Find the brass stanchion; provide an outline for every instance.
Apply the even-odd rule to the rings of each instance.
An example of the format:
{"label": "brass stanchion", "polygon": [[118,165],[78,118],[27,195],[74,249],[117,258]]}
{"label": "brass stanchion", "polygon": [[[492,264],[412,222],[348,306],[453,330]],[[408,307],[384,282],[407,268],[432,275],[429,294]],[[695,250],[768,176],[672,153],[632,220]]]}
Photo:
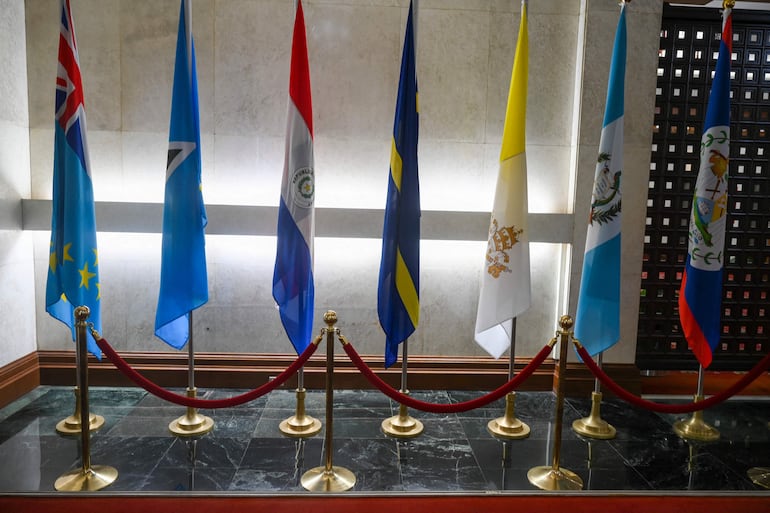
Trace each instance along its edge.
{"label": "brass stanchion", "polygon": [[[279,429],[285,436],[293,438],[302,438],[314,436],[321,430],[322,424],[319,420],[306,414],[305,405],[306,391],[304,387],[304,369],[300,368],[298,372],[298,384],[296,392],[296,398],[297,400],[295,414],[291,417],[282,421],[279,425]],[[320,341],[323,335],[319,335],[312,343],[317,345]]]}
{"label": "brass stanchion", "polygon": [[[720,438],[720,434],[718,430],[705,422],[703,419],[703,410],[697,410],[689,420],[680,420],[674,423],[673,428],[674,432],[680,437],[687,440],[692,440],[704,442],[716,441]],[[704,370],[702,364],[699,368],[697,391],[693,401],[697,402],[703,400],[703,388]]]}
{"label": "brass stanchion", "polygon": [[[400,404],[398,415],[386,419],[381,423],[381,428],[386,435],[396,438],[413,438],[421,434],[424,429],[423,423],[409,415],[407,408],[404,404]],[[408,394],[407,382],[408,348],[407,350],[408,339],[402,342],[402,355],[401,394]]]}
{"label": "brass stanchion", "polygon": [[[92,466],[90,459],[90,429],[81,429],[82,469],[69,471],[59,477],[54,484],[56,491],[97,491],[111,484],[117,479],[118,471],[112,467],[100,465]],[[78,364],[78,370],[80,377],[81,415],[81,426],[89,424],[88,367],[87,363],[86,324],[90,311],[87,306],[78,306],[74,312],[76,323],[77,350],[79,357]]]}
{"label": "brass stanchion", "polygon": [[[544,490],[580,490],[583,486],[583,481],[579,476],[570,470],[564,469],[559,466],[563,419],[564,401],[564,387],[567,352],[567,347],[571,335],[570,331],[573,325],[573,319],[567,315],[560,317],[560,345],[559,372],[556,402],[556,414],[554,426],[554,441],[552,465],[534,467],[528,471],[527,477],[530,483]],[[550,343],[555,343],[555,337]]]}
{"label": "brass stanchion", "polygon": [[[175,435],[180,436],[199,436],[210,432],[214,426],[214,421],[209,417],[198,413],[196,408],[188,406],[185,414],[170,422],[169,425],[169,431]],[[188,380],[187,397],[195,399],[197,390],[194,383],[194,360],[193,337],[193,312],[189,312],[188,317]]]}
{"label": "brass stanchion", "polygon": [[302,475],[301,483],[304,488],[310,491],[336,492],[349,490],[355,485],[356,479],[355,475],[348,469],[333,465],[333,384],[334,362],[334,336],[339,330],[333,326],[337,323],[337,314],[333,311],[327,311],[324,315],[324,320],[328,327],[323,329],[326,334],[327,352],[326,385],[326,421],[324,449],[325,453],[325,465],[310,469]]}
{"label": "brass stanchion", "polygon": [[[589,416],[574,421],[572,427],[575,432],[586,437],[605,440],[615,438],[616,434],[616,429],[611,425],[601,418],[600,409],[602,398],[602,394],[600,390],[600,383],[598,379],[595,379],[595,388],[591,396],[592,404]],[[597,363],[600,368],[602,364],[603,353],[599,353]]]}
{"label": "brass stanchion", "polygon": [[[520,439],[528,437],[530,433],[530,427],[515,417],[515,392],[510,392],[506,397],[506,405],[503,417],[497,418],[489,421],[487,427],[489,432],[497,438],[504,439]],[[508,378],[509,382],[513,377],[515,372],[515,350],[516,328],[516,317],[511,320],[511,332],[510,341]]]}
{"label": "brass stanchion", "polygon": [[[56,424],[56,431],[64,435],[75,435],[80,433],[81,429],[81,409],[80,386],[75,386],[73,390],[75,397],[75,408],[73,414],[62,420]],[[105,422],[104,417],[89,412],[89,430],[95,431],[101,428]]]}

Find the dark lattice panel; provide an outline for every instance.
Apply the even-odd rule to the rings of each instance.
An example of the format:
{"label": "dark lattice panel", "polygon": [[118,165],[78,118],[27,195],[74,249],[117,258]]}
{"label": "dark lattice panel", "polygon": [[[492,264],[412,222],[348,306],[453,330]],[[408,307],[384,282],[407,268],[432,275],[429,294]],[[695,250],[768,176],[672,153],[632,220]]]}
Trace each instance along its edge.
{"label": "dark lattice panel", "polygon": [[[662,23],[648,195],[637,348],[637,365],[642,369],[695,369],[698,365],[681,332],[678,308],[678,294],[687,252],[689,215],[699,166],[700,137],[721,36],[721,12],[711,9],[665,8]],[[746,370],[770,350],[770,207],[770,18],[767,13],[733,11],[734,28],[731,87],[731,134],[727,226],[722,311],[722,338],[710,370]]]}

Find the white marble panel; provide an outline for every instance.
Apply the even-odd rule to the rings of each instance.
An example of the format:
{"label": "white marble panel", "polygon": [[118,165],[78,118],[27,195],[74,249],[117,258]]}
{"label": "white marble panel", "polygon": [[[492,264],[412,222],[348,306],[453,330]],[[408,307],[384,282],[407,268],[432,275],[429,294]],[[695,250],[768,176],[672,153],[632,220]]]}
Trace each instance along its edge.
{"label": "white marble panel", "polygon": [[[40,0],[32,2],[24,2],[25,14],[27,65],[27,83],[29,99],[29,123],[32,128],[47,128],[52,126],[54,117],[54,103],[55,81],[57,70],[57,52],[59,36],[60,2],[53,0]],[[76,38],[79,33],[76,20]]]}
{"label": "white marble panel", "polygon": [[494,192],[494,182],[487,181],[484,171],[484,144],[432,140],[428,139],[419,145],[419,166],[421,205],[423,210],[470,211],[486,211],[490,210],[489,198]]}
{"label": "white marble panel", "polygon": [[0,198],[13,198],[28,197],[30,193],[29,171],[30,167],[29,152],[29,133],[26,126],[0,121]]}
{"label": "white marble panel", "polygon": [[31,198],[35,199],[51,199],[52,195],[53,171],[54,136],[53,121],[44,128],[33,128],[29,129],[30,165]]}
{"label": "white marble panel", "polygon": [[[283,153],[278,161],[261,158],[261,149],[265,143],[262,138],[252,135],[215,135],[214,140],[214,165],[206,169],[204,188],[206,202],[210,204],[243,205],[277,205],[280,194]],[[275,145],[280,143],[275,139]]]}
{"label": "white marble panel", "polygon": [[35,339],[35,309],[33,283],[32,248],[30,238],[21,232],[0,230],[0,243],[4,249],[2,259],[0,259],[0,295],[0,329],[4,335],[0,355],[0,367],[9,363],[36,350]]}
{"label": "white marble panel", "polygon": [[[253,134],[276,136],[283,136],[285,132],[292,29],[294,13],[290,2],[275,0],[256,2],[245,0],[230,0],[216,3],[215,23],[216,43],[214,51],[215,69],[214,126],[217,135],[242,135]],[[316,92],[314,69],[322,65],[312,59],[314,50],[310,50],[311,85]],[[314,22],[306,12],[306,22],[310,27]]]}
{"label": "white marble panel", "polygon": [[[95,201],[126,201],[132,199],[126,196],[123,180],[123,157],[122,134],[118,131],[99,131],[90,129],[87,135],[91,167],[91,174]],[[49,149],[52,153],[54,149],[52,145]],[[48,191],[48,196],[52,195],[52,191]],[[53,173],[52,167],[48,172]]]}
{"label": "white marble panel", "polygon": [[527,144],[526,150],[528,174],[528,207],[530,213],[568,213],[568,206],[569,182],[571,170],[571,148],[566,145],[547,145]]}
{"label": "white marble panel", "polygon": [[24,16],[24,3],[10,0],[1,0],[0,5],[0,10],[3,14],[0,18],[0,65],[4,71],[0,77],[0,96],[3,100],[0,112],[0,121],[6,121],[25,126],[28,124],[28,106],[26,60],[26,50]]}
{"label": "white marble panel", "polygon": [[488,12],[422,9],[418,37],[418,80],[420,92],[420,107],[421,139],[444,139],[480,143],[485,141],[485,130],[487,110],[487,76],[489,72],[490,34],[490,16]]}
{"label": "white marble panel", "polygon": [[168,131],[167,127],[164,132],[122,132],[122,161],[123,171],[122,184],[123,192],[121,201],[135,201],[163,203],[165,191],[165,176],[168,147]]}

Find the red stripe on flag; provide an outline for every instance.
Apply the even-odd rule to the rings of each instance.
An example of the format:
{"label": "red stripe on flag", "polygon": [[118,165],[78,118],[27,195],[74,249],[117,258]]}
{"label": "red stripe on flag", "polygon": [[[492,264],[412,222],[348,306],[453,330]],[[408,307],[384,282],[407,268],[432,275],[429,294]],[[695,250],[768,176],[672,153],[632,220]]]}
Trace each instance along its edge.
{"label": "red stripe on flag", "polygon": [[686,294],[687,271],[685,270],[682,280],[679,296],[679,309],[680,321],[688,346],[704,369],[708,367],[712,360],[712,353],[711,348],[696,319],[687,301]]}
{"label": "red stripe on flag", "polygon": [[298,1],[293,34],[290,78],[289,91],[290,97],[303,118],[312,139],[313,135],[312,106],[307,48],[304,17],[301,1]]}

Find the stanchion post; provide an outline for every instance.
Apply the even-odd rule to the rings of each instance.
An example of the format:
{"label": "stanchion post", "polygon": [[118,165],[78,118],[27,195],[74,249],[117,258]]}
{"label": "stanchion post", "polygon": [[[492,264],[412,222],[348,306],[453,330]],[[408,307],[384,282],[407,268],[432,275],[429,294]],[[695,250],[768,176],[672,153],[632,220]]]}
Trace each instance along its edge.
{"label": "stanchion post", "polygon": [[[59,477],[54,484],[56,491],[97,491],[111,484],[117,479],[118,473],[115,468],[101,465],[92,466],[90,459],[90,429],[81,429],[81,449],[82,469],[69,471]],[[88,366],[87,362],[86,323],[90,310],[85,305],[75,308],[74,314],[76,321],[76,337],[78,357],[78,369],[80,380],[81,426],[89,424]]]}
{"label": "stanchion post", "polygon": [[560,467],[560,451],[562,435],[564,400],[564,388],[567,352],[573,320],[570,316],[565,315],[560,318],[559,324],[561,328],[559,332],[560,342],[559,375],[557,388],[556,409],[553,437],[554,441],[552,466],[538,466],[529,470],[527,476],[530,483],[544,490],[580,490],[583,486],[582,480],[578,475],[571,471]]}
{"label": "stanchion post", "polygon": [[324,452],[325,460],[325,465],[313,468],[304,473],[301,479],[301,483],[304,488],[310,491],[336,492],[349,490],[355,485],[356,479],[355,475],[348,469],[333,465],[333,384],[334,362],[334,338],[338,331],[334,326],[338,320],[335,311],[327,311],[324,315],[324,320],[328,326],[324,330],[326,337],[327,351],[326,374],[326,418]]}

